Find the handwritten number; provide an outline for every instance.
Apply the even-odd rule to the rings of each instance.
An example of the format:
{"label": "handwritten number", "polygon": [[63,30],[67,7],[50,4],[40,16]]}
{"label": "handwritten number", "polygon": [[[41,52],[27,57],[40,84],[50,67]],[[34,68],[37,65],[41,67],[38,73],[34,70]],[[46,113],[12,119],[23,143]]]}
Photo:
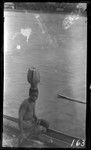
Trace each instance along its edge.
{"label": "handwritten number", "polygon": [[71,148],[73,146],[75,139],[74,139],[71,144]]}
{"label": "handwritten number", "polygon": [[81,146],[81,147],[85,146],[85,140],[80,140],[82,141],[78,140],[76,142],[75,141],[75,139],[74,139],[71,144],[71,148],[72,147],[74,143],[76,144],[75,145],[76,147]]}
{"label": "handwritten number", "polygon": [[78,140],[76,143],[77,148],[80,144],[80,141]]}
{"label": "handwritten number", "polygon": [[82,140],[82,142],[81,146],[85,146],[85,140]]}

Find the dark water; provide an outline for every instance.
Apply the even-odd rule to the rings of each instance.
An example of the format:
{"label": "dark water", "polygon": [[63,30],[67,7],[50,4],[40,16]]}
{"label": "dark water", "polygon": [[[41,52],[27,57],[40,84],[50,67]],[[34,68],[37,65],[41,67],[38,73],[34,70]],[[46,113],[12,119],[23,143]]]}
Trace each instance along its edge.
{"label": "dark water", "polygon": [[[5,63],[4,70],[5,74],[4,79],[4,113],[11,116],[18,117],[18,112],[19,106],[24,99],[28,97],[29,87],[27,80],[27,71],[29,67],[34,66],[40,70],[41,81],[39,85],[39,97],[36,104],[36,112],[38,117],[44,118],[50,122],[51,128],[58,130],[70,135],[74,136],[85,137],[85,119],[86,109],[85,105],[63,100],[65,99],[57,99],[57,94],[60,93],[69,97],[77,99],[80,101],[86,102],[86,62],[87,30],[86,17],[79,17],[79,19],[75,20],[73,24],[66,30],[63,25],[63,21],[66,15],[56,14],[41,14],[37,20],[34,13],[27,13],[11,12],[7,12],[5,19],[5,36],[4,34],[5,40],[5,49],[4,47],[5,55]],[[28,39],[21,34],[20,33],[21,29],[25,29],[27,28],[31,29],[31,33],[27,43],[26,39]]]}

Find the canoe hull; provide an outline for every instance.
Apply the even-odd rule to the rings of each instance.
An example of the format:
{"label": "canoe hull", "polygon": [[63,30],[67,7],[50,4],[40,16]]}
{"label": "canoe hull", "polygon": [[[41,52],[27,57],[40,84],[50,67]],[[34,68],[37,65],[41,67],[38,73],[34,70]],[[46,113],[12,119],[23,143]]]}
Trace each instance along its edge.
{"label": "canoe hull", "polygon": [[15,143],[17,143],[15,146],[14,143],[12,147],[39,147],[39,148],[44,147],[55,147],[66,148],[70,148],[71,146],[71,142],[72,144],[73,139],[78,140],[78,138],[69,136],[59,132],[55,131],[56,130],[47,129],[47,132],[43,133],[37,137],[31,137],[33,138],[28,137],[28,140],[25,140],[21,145],[21,146],[18,145],[18,140],[20,135],[20,132],[18,126],[18,119],[16,118],[4,115],[3,116],[3,134],[9,135],[7,136],[11,138],[9,139],[14,139],[15,141],[15,138],[17,142]]}

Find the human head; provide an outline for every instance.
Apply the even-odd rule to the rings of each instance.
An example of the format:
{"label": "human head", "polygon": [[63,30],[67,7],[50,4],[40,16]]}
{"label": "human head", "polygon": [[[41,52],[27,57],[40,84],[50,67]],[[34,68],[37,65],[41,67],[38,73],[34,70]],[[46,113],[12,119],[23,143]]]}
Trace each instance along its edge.
{"label": "human head", "polygon": [[36,101],[38,97],[38,88],[34,89],[35,88],[30,88],[29,93],[29,95],[32,101]]}

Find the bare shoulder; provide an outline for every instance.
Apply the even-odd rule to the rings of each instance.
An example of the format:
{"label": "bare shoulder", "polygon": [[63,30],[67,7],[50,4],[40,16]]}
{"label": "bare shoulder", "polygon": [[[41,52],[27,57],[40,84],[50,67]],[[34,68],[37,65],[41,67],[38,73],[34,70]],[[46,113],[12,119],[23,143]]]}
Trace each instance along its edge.
{"label": "bare shoulder", "polygon": [[27,109],[27,108],[29,104],[28,103],[28,99],[25,99],[21,104],[19,110],[20,111],[22,109]]}

